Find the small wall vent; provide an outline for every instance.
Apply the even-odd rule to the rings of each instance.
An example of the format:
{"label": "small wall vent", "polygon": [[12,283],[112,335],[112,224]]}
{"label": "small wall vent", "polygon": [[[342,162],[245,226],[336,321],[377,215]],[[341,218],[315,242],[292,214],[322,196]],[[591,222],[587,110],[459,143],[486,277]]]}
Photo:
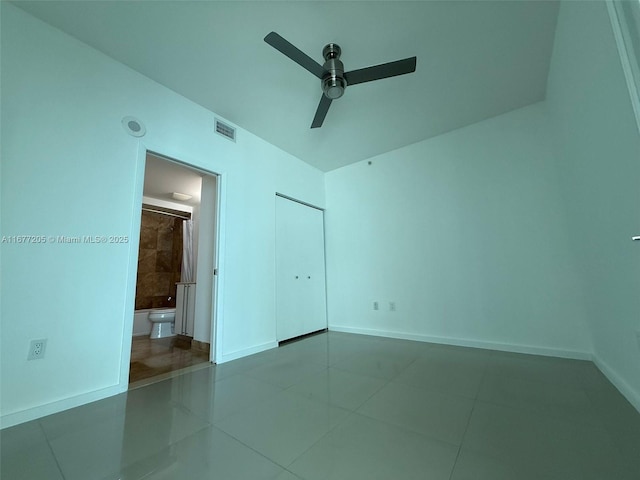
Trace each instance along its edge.
{"label": "small wall vent", "polygon": [[236,129],[225,123],[215,118],[215,131],[220,135],[232,141],[236,142]]}

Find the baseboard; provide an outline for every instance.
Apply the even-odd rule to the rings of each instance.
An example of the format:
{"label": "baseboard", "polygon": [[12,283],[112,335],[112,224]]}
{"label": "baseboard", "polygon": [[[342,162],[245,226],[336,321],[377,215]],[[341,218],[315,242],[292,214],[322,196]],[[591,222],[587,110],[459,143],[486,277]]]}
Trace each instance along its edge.
{"label": "baseboard", "polygon": [[640,414],[640,392],[635,390],[608,364],[595,354],[593,360],[598,368],[618,390],[632,405]]}
{"label": "baseboard", "polygon": [[0,417],[0,429],[6,428],[66,410],[122,393],[124,390],[118,385],[94,391],[68,398],[49,403],[39,406],[4,415]]}
{"label": "baseboard", "polygon": [[217,359],[216,363],[221,364],[247,356],[265,351],[274,348],[278,347],[278,341],[272,341],[266,343],[228,353],[224,353]]}
{"label": "baseboard", "polygon": [[481,341],[477,340],[448,337],[442,337],[393,331],[339,326],[329,326],[330,331],[360,334],[433,343],[476,348],[528,354],[583,360],[592,360],[593,356],[591,352],[551,348],[527,345],[511,344]]}

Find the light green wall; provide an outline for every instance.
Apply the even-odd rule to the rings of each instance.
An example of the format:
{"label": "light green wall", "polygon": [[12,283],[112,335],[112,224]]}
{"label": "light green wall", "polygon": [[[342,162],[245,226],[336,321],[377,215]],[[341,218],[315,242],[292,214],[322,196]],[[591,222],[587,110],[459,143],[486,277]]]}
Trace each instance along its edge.
{"label": "light green wall", "polygon": [[640,327],[640,245],[631,241],[631,236],[640,234],[640,139],[605,2],[565,2],[561,6],[548,86],[547,102],[552,126],[556,136],[559,173],[567,216],[572,251],[580,268],[586,294],[585,313],[593,336],[594,352],[599,365],[626,395],[640,408],[640,349],[634,334]]}
{"label": "light green wall", "polygon": [[[327,213],[327,260],[330,328],[531,352],[583,357],[591,351],[581,287],[572,257],[544,104],[536,104],[375,158],[328,173],[326,177]],[[396,312],[389,311],[388,301],[396,301]],[[380,301],[381,310],[373,311],[372,302]]]}

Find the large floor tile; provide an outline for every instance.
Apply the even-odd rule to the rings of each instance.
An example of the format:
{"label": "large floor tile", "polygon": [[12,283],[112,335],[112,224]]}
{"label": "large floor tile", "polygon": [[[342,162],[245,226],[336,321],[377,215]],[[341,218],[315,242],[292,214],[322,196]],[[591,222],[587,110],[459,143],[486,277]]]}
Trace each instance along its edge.
{"label": "large floor tile", "polygon": [[269,363],[275,359],[277,359],[280,353],[278,349],[272,349],[224,363],[214,365],[212,368],[213,372],[212,373],[216,381],[222,380],[231,376],[246,372],[262,365]]}
{"label": "large floor tile", "polygon": [[171,405],[162,410],[156,406],[150,409],[142,409],[128,410],[126,415],[104,421],[86,424],[86,428],[53,439],[50,443],[66,480],[83,480],[102,479],[108,474],[147,457],[154,455],[171,445],[200,430],[207,427],[208,423],[181,407]]}
{"label": "large floor tile", "polygon": [[[628,465],[617,451],[608,434],[603,428],[578,425],[570,422],[566,422],[537,413],[477,401],[462,444],[462,452],[466,452],[466,461],[482,463],[485,469],[488,461],[496,466],[498,472],[515,472],[515,478],[530,478],[533,474],[536,478],[555,479],[578,478],[582,480],[607,478],[628,479],[631,473]],[[462,463],[458,475],[462,476],[469,466]],[[461,463],[465,457],[461,456]]]}
{"label": "large floor tile", "polygon": [[183,385],[180,385],[180,394],[176,396],[180,404],[193,413],[211,422],[220,420],[257,403],[266,401],[283,390],[279,387],[253,378],[243,374],[237,374],[216,382],[212,377],[192,376],[185,376]]}
{"label": "large floor tile", "polygon": [[351,356],[335,364],[335,368],[362,375],[390,380],[396,377],[410,365],[415,360],[416,356],[414,355],[396,352],[369,352]]}
{"label": "large floor tile", "polygon": [[584,366],[582,361],[544,356],[513,353],[507,352],[493,352],[487,364],[487,373],[505,378],[507,377],[543,383],[551,383],[579,388],[583,387],[584,377]]}
{"label": "large floor tile", "polygon": [[2,430],[0,434],[0,479],[5,480],[64,480],[58,466],[56,460],[46,439],[43,431],[37,421],[35,421]]}
{"label": "large floor tile", "polygon": [[461,359],[459,354],[437,353],[416,360],[395,379],[396,382],[441,393],[467,397],[472,399],[476,397],[484,374],[485,364],[481,358],[471,360]]}
{"label": "large floor tile", "polygon": [[286,391],[301,395],[313,400],[327,403],[347,409],[354,410],[360,406],[388,382],[382,379],[360,375],[333,368],[329,368],[310,376],[291,387]]}
{"label": "large floor tile", "polygon": [[448,442],[460,446],[473,406],[473,400],[462,397],[446,395],[392,382],[388,384],[365,403],[357,412],[361,414],[398,425],[436,439]]}
{"label": "large floor tile", "polygon": [[52,440],[62,435],[66,435],[86,428],[88,424],[101,422],[125,415],[127,404],[127,394],[124,393],[51,415],[40,419],[40,423],[48,439]]}
{"label": "large floor tile", "polygon": [[524,466],[503,455],[496,455],[477,452],[463,446],[457,460],[450,480],[540,480],[540,473],[533,469],[529,470]]}
{"label": "large floor tile", "polygon": [[599,419],[609,433],[615,445],[636,474],[640,479],[640,413],[610,383],[606,385],[602,385],[596,389],[584,389],[593,406]]}
{"label": "large floor tile", "polygon": [[247,371],[246,375],[272,384],[282,388],[287,388],[297,383],[306,377],[315,373],[325,370],[328,367],[312,362],[306,361],[302,361],[298,358],[284,355],[282,357]]}
{"label": "large floor tile", "polygon": [[395,479],[410,480],[415,479],[448,480],[458,451],[457,447],[431,439],[411,431],[353,413],[349,419],[325,436],[291,465],[289,469],[306,480],[384,480]]}
{"label": "large floor tile", "polygon": [[275,480],[302,480],[297,476],[288,471],[284,470]]}
{"label": "large floor tile", "polygon": [[329,431],[347,417],[349,411],[303,398],[298,395],[283,392],[275,398],[253,406],[216,423],[218,427],[252,448],[281,465],[286,467],[296,458]]}
{"label": "large floor tile", "polygon": [[287,479],[279,475],[285,473],[283,469],[215,427],[209,427],[176,443],[152,456],[144,459],[106,477],[102,480],[174,480],[197,479],[252,480],[266,480]]}
{"label": "large floor tile", "polygon": [[140,387],[116,396],[0,431],[1,480],[145,480],[222,479],[295,480],[342,479],[557,480],[640,480],[640,414],[591,362],[570,360],[334,332],[327,332],[218,366],[212,366]]}
{"label": "large floor tile", "polygon": [[567,421],[571,421],[582,424],[602,425],[592,404],[583,389],[554,383],[534,381],[510,377],[503,377],[493,374],[485,374],[478,396],[478,400],[534,411]]}
{"label": "large floor tile", "polygon": [[286,467],[296,458],[336,425],[346,418],[348,411],[325,404],[306,399],[300,396],[283,392],[276,398],[260,404],[215,423],[218,427],[252,448],[281,465]]}

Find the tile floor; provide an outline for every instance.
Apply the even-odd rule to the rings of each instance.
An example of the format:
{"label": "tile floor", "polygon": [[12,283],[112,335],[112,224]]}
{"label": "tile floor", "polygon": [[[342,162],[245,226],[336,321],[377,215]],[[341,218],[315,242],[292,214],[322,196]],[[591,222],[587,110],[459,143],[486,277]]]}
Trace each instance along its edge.
{"label": "tile floor", "polygon": [[191,341],[175,337],[156,339],[151,339],[147,336],[137,336],[132,338],[129,385],[140,385],[150,378],[168,374],[172,372],[203,363],[208,362],[209,358],[208,353],[191,350]]}
{"label": "tile floor", "polygon": [[344,479],[551,480],[611,480],[640,479],[640,416],[591,363],[329,332],[240,360],[191,372],[107,399],[1,431],[1,480],[108,480],[159,479],[288,480]]}

